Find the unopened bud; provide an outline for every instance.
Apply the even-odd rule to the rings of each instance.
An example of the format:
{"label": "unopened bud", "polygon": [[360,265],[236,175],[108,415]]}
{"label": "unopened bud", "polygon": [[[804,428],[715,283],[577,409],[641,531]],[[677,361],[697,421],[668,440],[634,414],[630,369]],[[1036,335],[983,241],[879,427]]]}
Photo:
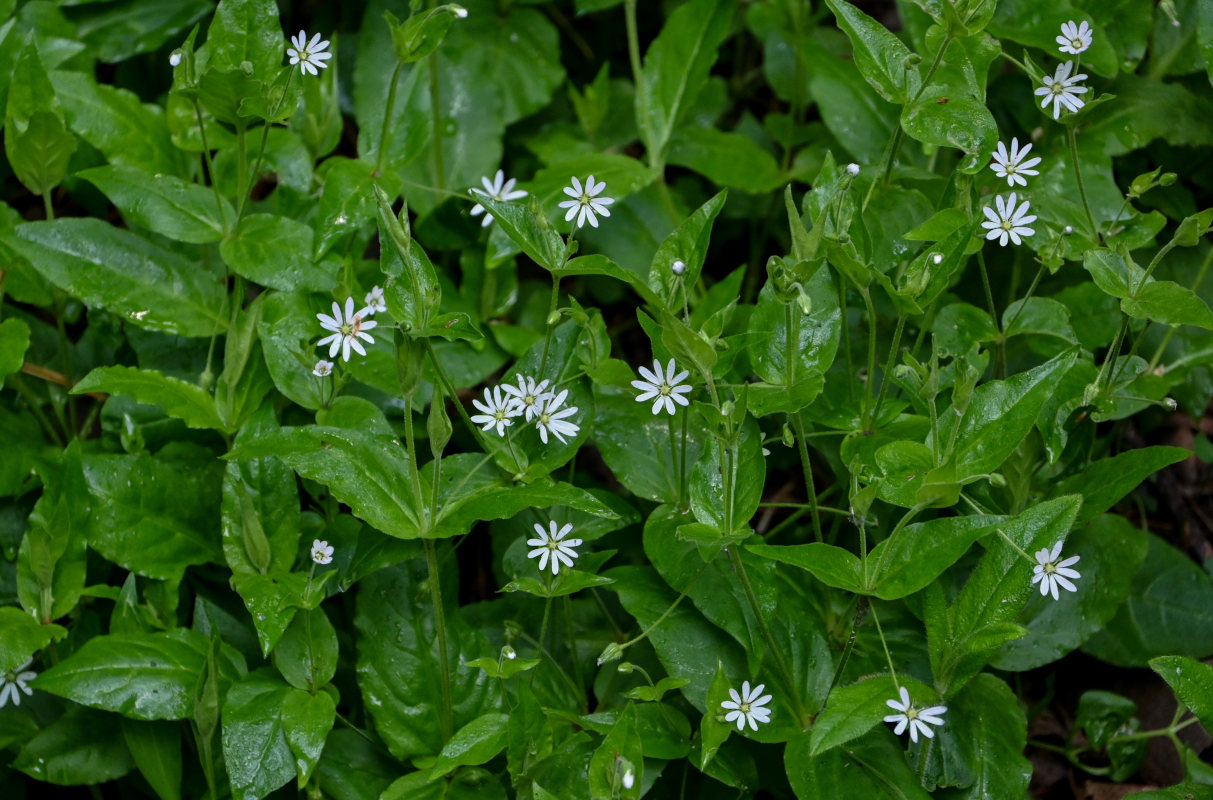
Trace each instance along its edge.
{"label": "unopened bud", "polygon": [[547,318],[546,323],[549,327],[554,326],[559,323],[561,316],[561,312],[557,310],[550,313]]}
{"label": "unopened bud", "polygon": [[671,264],[670,268],[673,273],[680,276],[685,272],[686,266],[684,262],[679,259],[675,259]]}
{"label": "unopened bud", "polygon": [[802,292],[799,292],[796,297],[796,301],[804,315],[810,315],[812,308],[812,301],[810,297]]}
{"label": "unopened bud", "polygon": [[1074,232],[1074,228],[1070,225],[1066,225],[1063,229],[1063,234],[1068,236]]}
{"label": "unopened bud", "polygon": [[597,660],[597,665],[599,666],[619,660],[622,656],[624,651],[622,647],[616,643],[611,643],[602,651]]}
{"label": "unopened bud", "polygon": [[852,177],[857,176],[860,172],[860,166],[856,163],[851,163],[846,166],[846,170]]}
{"label": "unopened bud", "polygon": [[510,660],[514,660],[516,657],[516,652],[510,645],[504,645],[501,650],[501,656],[505,659]]}
{"label": "unopened bud", "polygon": [[784,423],[781,434],[782,441],[784,445],[790,448],[794,446],[795,442],[793,431],[787,423]]}
{"label": "unopened bud", "polygon": [[457,18],[463,19],[468,17],[468,12],[465,8],[456,5],[452,5],[451,7],[454,14]]}
{"label": "unopened bud", "polygon": [[942,263],[944,259],[943,254],[939,253],[935,253],[932,257],[933,264],[938,265]]}
{"label": "unopened bud", "polygon": [[169,60],[170,66],[176,67],[180,64],[182,60],[182,56],[180,52],[174,52],[170,55]]}
{"label": "unopened bud", "polygon": [[1174,398],[1168,397],[1164,399],[1163,403],[1168,409],[1173,411],[1177,409],[1178,405],[1177,401]]}
{"label": "unopened bud", "polygon": [[630,790],[634,785],[634,771],[629,767],[623,774],[621,781],[623,788]]}
{"label": "unopened bud", "polygon": [[634,671],[635,665],[630,662],[621,662],[616,668],[619,673],[624,674],[629,674]]}
{"label": "unopened bud", "polygon": [[725,400],[721,406],[721,413],[726,417],[731,417],[735,410],[735,404],[730,400]]}

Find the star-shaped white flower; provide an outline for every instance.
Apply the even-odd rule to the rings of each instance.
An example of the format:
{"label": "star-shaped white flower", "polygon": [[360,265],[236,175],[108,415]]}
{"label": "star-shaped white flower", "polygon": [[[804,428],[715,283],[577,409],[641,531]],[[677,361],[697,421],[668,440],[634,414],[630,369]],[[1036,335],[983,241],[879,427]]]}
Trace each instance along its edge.
{"label": "star-shaped white flower", "polygon": [[739,731],[744,729],[747,722],[753,731],[758,731],[758,723],[769,723],[772,709],[765,707],[773,698],[770,694],[760,696],[766,684],[760,684],[751,689],[749,681],[744,681],[740,695],[735,689],[729,688],[730,700],[722,701],[721,707],[729,711],[725,718],[729,723],[735,721]]}
{"label": "star-shaped white flower", "polygon": [[516,385],[506,384],[501,385],[502,391],[517,401],[521,408],[527,422],[531,421],[538,411],[541,403],[553,394],[547,391],[549,381],[544,380],[537,383],[532,377],[518,374]]}
{"label": "star-shaped white flower", "polygon": [[1076,113],[1085,103],[1079,95],[1088,92],[1088,87],[1075,85],[1080,81],[1087,79],[1087,74],[1070,75],[1074,68],[1074,62],[1068,61],[1058,66],[1053,76],[1044,76],[1042,87],[1035,90],[1035,95],[1043,97],[1041,108],[1045,110],[1052,101],[1054,119],[1058,119],[1061,106]]}
{"label": "star-shaped white flower", "polygon": [[894,731],[895,735],[901,735],[909,726],[910,740],[916,744],[920,733],[928,739],[933,738],[934,732],[930,726],[938,726],[944,724],[939,715],[946,713],[946,706],[935,706],[919,709],[912,704],[908,692],[905,687],[899,687],[900,700],[886,700],[887,706],[899,713],[883,717],[884,721],[897,723]]}
{"label": "star-shaped white flower", "polygon": [[321,41],[321,36],[318,32],[308,41],[306,32],[301,30],[296,36],[290,37],[293,47],[287,48],[286,54],[290,57],[291,66],[298,64],[302,74],[318,75],[318,70],[327,67],[326,61],[332,57],[332,53],[326,52],[330,44],[328,40]]}
{"label": "star-shaped white flower", "polygon": [[686,370],[675,375],[675,362],[671,358],[664,372],[659,361],[655,359],[653,372],[642,366],[639,371],[644,380],[633,380],[630,385],[642,392],[636,399],[640,403],[656,398],[651,412],[655,415],[660,413],[663,406],[670,415],[675,414],[675,403],[687,407],[690,401],[682,395],[691,391],[692,387],[680,384],[690,373]]}
{"label": "star-shaped white flower", "polygon": [[538,523],[533,526],[539,538],[528,539],[526,544],[533,548],[528,554],[528,558],[539,558],[538,568],[542,572],[547,566],[550,558],[552,575],[558,574],[561,562],[570,569],[573,565],[573,560],[579,556],[573,548],[582,545],[582,540],[564,538],[574,529],[572,524],[566,524],[558,529],[556,522],[552,521],[548,530]]}
{"label": "star-shaped white flower", "polygon": [[311,557],[314,563],[321,565],[326,565],[331,563],[334,549],[327,541],[316,539],[312,542],[311,553]]}
{"label": "star-shaped white flower", "polygon": [[564,187],[563,192],[572,199],[559,203],[559,207],[568,209],[564,220],[571,221],[576,215],[577,219],[576,226],[581,227],[588,220],[592,227],[598,228],[597,214],[607,218],[611,215],[606,207],[615,201],[611,197],[598,197],[605,189],[605,182],[596,182],[594,176],[590,174],[583,188],[577,177],[571,177],[571,187]]}
{"label": "star-shaped white flower", "polygon": [[[497,201],[511,201],[527,196],[528,192],[521,190],[515,190],[516,179],[512,178],[505,180],[503,171],[499,169],[491,182],[486,176],[481,178],[484,190],[473,188],[469,191],[482,196],[486,196]],[[493,219],[492,215],[487,213],[483,205],[477,203],[471,210],[471,216],[477,216],[483,213],[482,227],[487,227],[492,223]]]}
{"label": "star-shaped white flower", "polygon": [[334,332],[316,343],[319,347],[330,344],[329,357],[334,358],[340,349],[344,361],[349,361],[351,348],[360,355],[366,356],[366,352],[358,339],[374,344],[374,339],[365,331],[375,328],[378,323],[365,318],[371,314],[367,307],[355,313],[353,298],[349,296],[346,300],[344,316],[338,302],[333,302],[333,316],[320,313],[316,315],[323,329]]}
{"label": "star-shaped white flower", "polygon": [[568,390],[562,390],[559,395],[549,395],[541,401],[535,415],[535,423],[543,443],[547,444],[549,432],[559,440],[562,444],[566,442],[565,436],[574,437],[579,433],[579,425],[565,419],[578,411],[577,407],[560,408],[568,394]]}
{"label": "star-shaped white flower", "polygon": [[331,375],[334,366],[333,362],[322,359],[317,362],[313,370],[312,374],[318,377],[326,377]]}
{"label": "star-shaped white flower", "polygon": [[987,229],[987,240],[998,238],[1001,246],[1006,246],[1008,238],[1016,245],[1021,245],[1021,236],[1034,236],[1034,229],[1027,226],[1038,218],[1034,215],[1027,215],[1031,204],[1027,199],[1017,206],[1017,194],[1012,191],[1006,200],[1001,196],[996,196],[997,213],[988,206],[983,207],[983,212],[988,220],[981,223],[983,228]]}
{"label": "star-shaped white flower", "polygon": [[1039,583],[1042,596],[1052,593],[1053,600],[1059,600],[1058,586],[1072,592],[1076,592],[1077,588],[1071,580],[1081,578],[1081,573],[1069,568],[1081,559],[1078,555],[1059,561],[1063,544],[1059,540],[1050,551],[1046,546],[1036,553],[1037,564],[1033,567],[1034,575],[1031,581],[1033,585]]}
{"label": "star-shaped white flower", "polygon": [[364,298],[364,302],[367,313],[372,314],[382,312],[387,310],[384,292],[380,286],[376,285],[372,289]]}
{"label": "star-shaped white flower", "polygon": [[1077,55],[1082,53],[1091,46],[1093,39],[1093,32],[1089,23],[1085,20],[1078,24],[1071,20],[1061,25],[1061,35],[1057,36],[1055,40],[1059,45],[1059,50],[1064,53]]}
{"label": "star-shaped white flower", "polygon": [[504,436],[504,428],[513,424],[513,418],[521,415],[522,411],[517,399],[502,394],[502,388],[498,386],[490,390],[487,386],[484,390],[484,404],[476,399],[472,400],[474,407],[484,413],[469,417],[472,423],[483,425],[482,431],[487,431],[496,426],[498,436]]}
{"label": "star-shaped white flower", "polygon": [[32,658],[15,669],[5,674],[0,674],[0,708],[4,707],[11,698],[14,706],[20,706],[22,692],[27,696],[32,696],[32,691],[26,684],[37,676],[36,672],[27,669],[32,663]]}
{"label": "star-shaped white flower", "polygon": [[1040,163],[1042,159],[1037,157],[1025,160],[1033,145],[1029,142],[1021,150],[1018,146],[1017,138],[1013,138],[1009,152],[1003,142],[999,142],[996,150],[992,155],[994,162],[990,167],[998,177],[1006,179],[1009,186],[1021,185],[1026,186],[1024,175],[1035,176],[1040,172],[1031,168]]}

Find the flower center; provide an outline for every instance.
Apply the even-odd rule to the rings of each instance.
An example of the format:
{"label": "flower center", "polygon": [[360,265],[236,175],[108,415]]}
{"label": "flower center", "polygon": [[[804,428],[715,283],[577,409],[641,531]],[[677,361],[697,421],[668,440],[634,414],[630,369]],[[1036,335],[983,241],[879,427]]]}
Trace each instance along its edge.
{"label": "flower center", "polygon": [[748,716],[751,712],[752,707],[750,703],[746,702],[742,702],[739,707],[739,711],[743,714]]}
{"label": "flower center", "polygon": [[918,719],[919,715],[918,709],[914,707],[910,707],[905,713],[908,720],[914,720]]}
{"label": "flower center", "polygon": [[1066,89],[1064,85],[1059,81],[1053,83],[1050,88],[1052,95],[1060,95],[1065,94]]}
{"label": "flower center", "polygon": [[1051,562],[1043,566],[1043,572],[1047,575],[1051,575],[1055,573],[1056,569],[1055,563]]}
{"label": "flower center", "polygon": [[1071,44],[1074,49],[1080,49],[1083,45],[1082,39],[1072,39]]}
{"label": "flower center", "polygon": [[659,388],[659,393],[663,396],[669,396],[672,391],[672,387],[667,383],[663,383]]}
{"label": "flower center", "polygon": [[1005,231],[1011,231],[1013,227],[1013,222],[1009,219],[1004,219],[1001,224],[1001,228]]}
{"label": "flower center", "polygon": [[524,404],[528,406],[534,405],[537,398],[532,394],[528,394],[524,396]]}

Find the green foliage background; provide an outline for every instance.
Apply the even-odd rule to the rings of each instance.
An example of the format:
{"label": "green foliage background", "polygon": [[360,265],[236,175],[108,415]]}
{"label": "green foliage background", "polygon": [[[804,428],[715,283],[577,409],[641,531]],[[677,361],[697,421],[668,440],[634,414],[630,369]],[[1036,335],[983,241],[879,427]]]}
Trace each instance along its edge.
{"label": "green foliage background", "polygon": [[[782,0],[470,0],[460,7],[424,2],[276,3],[271,0],[0,0],[0,92],[6,159],[0,162],[0,676],[15,694],[0,712],[0,790],[6,798],[41,797],[49,782],[125,797],[544,798],[588,797],[1021,798],[1027,793],[1030,679],[1089,657],[1109,667],[1153,667],[1183,704],[1169,728],[1142,733],[1133,702],[1103,690],[1082,694],[1064,751],[1090,774],[1131,779],[1155,734],[1180,748],[1183,784],[1136,797],[1209,797],[1212,769],[1176,735],[1194,719],[1213,730],[1213,610],[1213,578],[1171,540],[1150,532],[1151,495],[1134,489],[1192,452],[1160,444],[1171,411],[1202,419],[1213,394],[1212,284],[1213,4],[1199,0],[900,0],[894,3]],[[576,437],[546,444],[520,424],[507,441],[470,425],[464,403],[521,373],[558,382],[578,409]],[[1041,171],[1016,191],[1039,219],[1021,247],[984,240],[982,209],[1010,190],[987,168],[996,144],[1030,140]],[[314,377],[319,313],[376,285],[387,292],[372,344],[328,378]],[[1092,24],[1084,109],[1055,121],[1032,94],[1062,60],[1053,39],[1068,19]],[[635,367],[673,358],[690,373],[693,405],[669,418],[634,400]],[[934,738],[908,744],[880,722],[899,687],[948,711]],[[575,569],[540,574],[523,541],[551,521],[572,523],[581,544]],[[1080,559],[1078,589],[1055,602],[1031,585],[1033,554],[1058,542]],[[570,180],[594,175],[615,202],[595,227],[572,230],[556,206]],[[737,731],[719,705],[746,680],[773,694],[771,723]],[[315,77],[284,64],[287,36],[302,28],[331,40],[332,61]],[[510,204],[467,194],[500,167],[530,194]],[[332,564],[312,564],[313,540],[334,546]],[[486,228],[469,210],[480,199],[496,220]]]}

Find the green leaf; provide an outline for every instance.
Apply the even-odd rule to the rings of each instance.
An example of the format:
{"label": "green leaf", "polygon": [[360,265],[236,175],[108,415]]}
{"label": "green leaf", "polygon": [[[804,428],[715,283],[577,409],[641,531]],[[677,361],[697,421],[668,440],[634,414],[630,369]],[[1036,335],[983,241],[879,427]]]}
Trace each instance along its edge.
{"label": "green leaf", "polygon": [[182,762],[180,729],[178,725],[165,722],[143,722],[123,719],[121,726],[123,737],[135,764],[144,778],[162,800],[178,800],[181,796]]}
{"label": "green leaf", "polygon": [[[1133,577],[1145,559],[1148,547],[1145,533],[1122,517],[1106,514],[1069,534],[1065,556],[1079,555],[1081,560],[1073,566],[1083,577],[1076,582],[1077,593],[1064,595],[1061,603],[1034,590],[1018,622],[1027,628],[1027,635],[1003,645],[992,662],[998,669],[1019,671],[1037,668],[1052,662],[1079,646],[1111,620],[1130,593]],[[1081,524],[1087,506],[1085,502],[1077,524]]]}
{"label": "green leaf", "polygon": [[64,697],[82,705],[115,712],[135,720],[177,720],[191,718],[194,708],[194,696],[210,646],[205,637],[194,631],[179,629],[168,633],[140,634],[111,634],[90,639],[72,655],[40,674],[33,684],[35,688]]}
{"label": "green leaf", "polygon": [[1075,525],[1082,525],[1107,511],[1152,475],[1166,467],[1184,460],[1193,454],[1186,448],[1155,446],[1125,451],[1111,457],[1095,461],[1080,473],[1067,478],[1056,485],[1053,491],[1054,495],[1079,494],[1083,495],[1083,505]]}
{"label": "green leaf", "polygon": [[1096,285],[1107,294],[1117,298],[1124,299],[1132,297],[1137,286],[1141,286],[1146,279],[1145,271],[1121,254],[1107,249],[1091,249],[1084,254],[1083,266],[1091,275]]}
{"label": "green leaf", "polygon": [[955,435],[954,457],[959,481],[993,472],[1010,456],[1032,429],[1044,404],[1049,398],[1057,381],[1070,367],[1078,354],[1072,350],[1061,354],[1036,368],[1020,373],[1004,381],[991,381],[980,386],[975,390],[962,418],[951,425],[941,424],[941,441],[945,442]]}
{"label": "green leaf", "polygon": [[569,570],[562,572],[548,584],[539,579],[531,577],[523,577],[515,579],[502,588],[501,592],[525,592],[540,597],[558,597],[573,594],[586,588],[606,585],[613,582],[608,578],[576,570]]}
{"label": "green leaf", "polygon": [[218,557],[216,500],[220,490],[220,475],[214,460],[171,462],[144,454],[138,455],[91,455],[85,460],[84,473],[93,504],[89,522],[89,545],[107,559],[141,575],[161,580],[179,581],[188,566],[206,563]]}
{"label": "green leaf", "polygon": [[[589,765],[589,793],[591,800],[614,800],[618,798],[629,800],[637,800],[643,792],[643,755],[642,738],[638,735],[635,706],[628,704],[619,715],[614,725],[594,753]],[[624,774],[631,772],[633,779],[632,788],[627,788],[623,782]]]}
{"label": "green leaf", "polygon": [[827,4],[835,14],[840,28],[846,33],[852,44],[852,54],[856,67],[868,82],[884,99],[897,104],[905,104],[920,82],[918,74],[911,61],[912,53],[900,40],[883,26],[845,0],[827,0]]}
{"label": "green leaf", "polygon": [[701,90],[718,55],[718,49],[729,34],[736,4],[733,0],[692,0],[669,15],[661,32],[648,49],[636,91],[636,119],[651,160],[662,159],[676,127]]}
{"label": "green leaf", "polygon": [[778,299],[769,283],[760,293],[757,305],[750,317],[749,331],[761,338],[749,349],[755,372],[768,384],[788,386],[808,374],[825,373],[833,362],[838,350],[842,325],[837,286],[828,269],[818,268],[805,282],[805,292],[813,304],[807,316],[795,305],[791,308],[790,321],[784,302]]}
{"label": "green leaf", "polygon": [[1125,313],[1135,318],[1146,319],[1168,325],[1192,325],[1213,331],[1213,310],[1192,290],[1170,281],[1151,281],[1137,291],[1133,297],[1123,299],[1121,305]]}
{"label": "green leaf", "polygon": [[896,532],[893,536],[879,543],[868,555],[869,565],[875,564],[870,582],[871,593],[885,600],[899,599],[922,589],[959,560],[974,542],[990,533],[1004,518],[994,516],[974,515],[958,517],[946,517],[909,525]]}
{"label": "green leaf", "polygon": [[208,270],[129,231],[119,229],[93,218],[68,218],[51,221],[28,223],[17,227],[13,236],[5,236],[5,241],[32,264],[47,280],[89,305],[105,308],[140,326],[182,336],[211,336],[226,329],[223,289],[217,278]]}
{"label": "green leaf", "polygon": [[114,735],[114,718],[104,713],[85,708],[73,707],[27,742],[13,762],[12,767],[38,780],[61,786],[94,785],[121,778],[135,766],[122,736]]}
{"label": "green leaf", "polygon": [[334,277],[313,262],[313,231],[308,225],[289,218],[272,214],[254,214],[243,217],[230,238],[226,238],[219,247],[225,263],[236,273],[258,284],[283,291],[307,290],[314,291],[330,291],[334,284]]}
{"label": "green leaf", "polygon": [[938,758],[951,749],[970,773],[972,782],[955,795],[968,800],[983,798],[1019,797],[1026,794],[1033,767],[1023,754],[1027,741],[1027,722],[1019,700],[1005,682],[990,674],[979,674],[964,689],[949,700],[945,726],[941,727],[931,749],[931,758]]}
{"label": "green leaf", "polygon": [[316,783],[326,795],[341,800],[377,800],[399,773],[399,766],[382,749],[378,743],[369,741],[358,732],[343,728],[337,728],[330,733],[315,772]]}
{"label": "green leaf", "polygon": [[226,199],[217,202],[215,194],[202,186],[184,181],[171,175],[153,174],[135,167],[108,165],[82,171],[76,175],[92,183],[110,199],[128,222],[136,224],[180,242],[201,244],[218,241],[223,238],[228,221],[236,219],[234,209]]}
{"label": "green leaf", "polygon": [[1213,653],[1213,579],[1189,558],[1154,535],[1148,534],[1149,547],[1145,560],[1134,576],[1128,598],[1104,629],[1085,642],[1082,650],[1109,663],[1126,666],[1145,666],[1150,658],[1161,655],[1178,655],[1201,658]]}
{"label": "green leaf", "polygon": [[0,383],[7,376],[20,370],[24,361],[24,356],[30,345],[30,329],[27,323],[17,318],[9,318],[0,322]]}
{"label": "green leaf", "polygon": [[145,370],[123,366],[97,367],[77,383],[70,391],[74,394],[98,392],[131,396],[136,402],[161,406],[168,416],[183,420],[188,427],[199,429],[212,429],[227,433],[215,410],[214,400],[208,392],[195,385],[153,370]]}
{"label": "green leaf", "polygon": [[591,255],[571,259],[561,267],[553,270],[554,274],[561,276],[590,275],[603,275],[617,279],[627,284],[636,291],[645,302],[659,308],[663,306],[662,302],[640,275],[626,270],[605,256],[599,255]]}
{"label": "green leaf", "polygon": [[396,281],[389,286],[388,301],[389,309],[397,319],[419,329],[424,329],[433,312],[439,309],[442,294],[436,271],[420,244],[413,239],[409,225],[407,205],[402,208],[399,216],[392,213],[390,199],[384,191],[376,186],[375,190],[381,251],[381,270]]}
{"label": "green leaf", "polygon": [[485,195],[474,195],[475,199],[493,216],[494,221],[525,254],[546,270],[551,271],[561,267],[565,245],[560,236],[550,225],[537,206],[515,201],[499,201]]}
{"label": "green leaf", "polygon": [[729,699],[730,682],[722,662],[718,662],[717,669],[708,688],[706,702],[706,710],[703,716],[700,728],[700,757],[697,766],[703,771],[712,760],[719,749],[727,740],[734,725],[724,720],[718,713],[721,709],[721,703]]}
{"label": "green leaf", "polygon": [[670,142],[667,160],[669,164],[688,168],[705,176],[719,186],[751,193],[766,193],[778,188],[785,182],[785,176],[774,156],[747,137],[738,133],[720,131],[712,128],[688,128],[677,133]]}
{"label": "green leaf", "polygon": [[[625,487],[637,495],[659,502],[675,503],[679,496],[678,465],[681,461],[681,442],[680,425],[672,429],[666,420],[652,414],[650,403],[638,404],[632,394],[600,395],[601,385],[595,385],[594,441],[608,466]],[[707,433],[697,421],[688,420],[687,453],[685,464],[694,465],[705,451]],[[671,446],[671,434],[676,444]]]}
{"label": "green leaf", "polygon": [[1140,792],[1134,792],[1124,796],[1126,800],[1213,800],[1213,787],[1200,783],[1183,783],[1162,789]]}
{"label": "green leaf", "polygon": [[223,757],[232,786],[232,796],[238,800],[256,800],[285,785],[296,773],[293,754],[289,743],[283,715],[284,705],[289,695],[296,691],[283,682],[268,668],[251,673],[228,690],[222,709],[222,737]]}
{"label": "green leaf", "polygon": [[354,514],[385,533],[403,539],[417,538],[424,535],[423,523],[414,494],[411,463],[398,440],[360,430],[313,425],[300,428],[286,428],[235,448],[227,457],[233,459],[277,457],[305,478],[327,485],[335,498],[349,506]]}
{"label": "green leaf", "polygon": [[[441,725],[442,683],[437,638],[429,596],[423,584],[428,578],[424,558],[415,560],[378,571],[361,581],[355,618],[358,654],[357,674],[364,701],[381,739],[396,758],[403,759],[418,755],[438,755],[445,744]],[[486,712],[497,710],[501,681],[489,678],[484,671],[468,663],[474,656],[493,652],[481,634],[468,626],[452,607],[446,612],[446,640],[454,724],[457,730]],[[447,599],[458,595],[453,568],[442,579],[442,590]]]}
{"label": "green leaf", "polygon": [[38,111],[24,124],[14,119],[5,120],[5,146],[6,154],[15,174],[22,184],[33,193],[43,195],[47,194],[62,182],[67,172],[69,159],[76,149],[77,144],[74,136],[67,130],[59,117],[48,111]]}
{"label": "green leaf", "polygon": [[746,549],[758,555],[805,569],[825,585],[855,593],[865,593],[859,558],[843,548],[821,542],[800,545],[747,545]]}
{"label": "green leaf", "polygon": [[881,728],[865,736],[846,748],[834,748],[814,757],[810,753],[810,734],[805,733],[789,742],[784,754],[784,766],[798,800],[835,800],[846,797],[861,797],[865,800],[926,800],[930,797],[906,761],[902,748],[890,731]]}
{"label": "green leaf", "polygon": [[336,631],[321,607],[310,610],[302,610],[294,616],[292,622],[274,648],[273,660],[286,681],[294,687],[309,692],[315,692],[326,686],[332,679],[336,672],[338,656],[338,643]]}
{"label": "green leaf", "polygon": [[1213,728],[1213,667],[1190,658],[1179,656],[1162,656],[1150,660],[1149,665],[1156,672],[1171,686],[1177,696],[1197,717],[1206,730]]}
{"label": "green leaf", "polygon": [[[663,305],[666,309],[677,308],[679,302],[679,293],[697,285],[707,256],[713,224],[725,203],[727,192],[722,191],[707,201],[675,228],[658,248],[652,259],[647,278],[648,286],[667,300]],[[677,259],[685,264],[685,270],[681,276],[675,276],[670,267]],[[686,288],[681,290],[676,288],[680,282]]]}
{"label": "green leaf", "polygon": [[54,624],[42,625],[29,614],[15,607],[0,607],[0,674],[9,672],[23,665],[36,653],[52,642],[62,640],[67,633],[66,629]]}
{"label": "green leaf", "polygon": [[[999,139],[998,128],[993,116],[982,99],[958,94],[945,87],[933,88],[917,102],[904,108],[901,117],[901,123],[906,133],[916,140],[929,145],[953,147],[963,150],[967,156],[957,167],[961,172],[974,173],[985,168],[990,154]],[[947,103],[938,102],[941,97],[946,97]]]}
{"label": "green leaf", "polygon": [[[832,690],[824,708],[814,722],[810,735],[809,754],[815,757],[831,749],[845,744],[865,734],[879,723],[889,711],[885,701],[898,698],[898,687],[890,675],[877,675],[851,685],[837,687]],[[922,685],[916,681],[906,685],[917,706],[931,705],[925,700],[929,693]]]}
{"label": "green leaf", "polygon": [[23,608],[46,625],[73,610],[84,588],[86,565],[86,543],[89,520],[88,495],[81,464],[79,443],[74,443],[61,453],[58,464],[49,463],[37,472],[44,482],[44,491],[29,515],[17,558],[16,581],[17,596]]}
{"label": "green leaf", "polygon": [[314,694],[293,688],[286,696],[282,709],[282,723],[290,750],[295,759],[295,764],[299,786],[305,785],[316,768],[335,720],[337,708],[333,697],[328,691],[321,691]]}
{"label": "green leaf", "polygon": [[207,32],[207,44],[210,54],[210,65],[219,69],[240,68],[245,61],[252,65],[251,74],[261,76],[272,76],[282,69],[286,40],[279,25],[277,4],[272,0],[221,0]]}
{"label": "green leaf", "polygon": [[498,712],[492,712],[477,717],[458,730],[444,746],[430,770],[430,779],[434,780],[443,776],[460,766],[484,764],[504,750],[508,742],[508,729],[509,715]]}

